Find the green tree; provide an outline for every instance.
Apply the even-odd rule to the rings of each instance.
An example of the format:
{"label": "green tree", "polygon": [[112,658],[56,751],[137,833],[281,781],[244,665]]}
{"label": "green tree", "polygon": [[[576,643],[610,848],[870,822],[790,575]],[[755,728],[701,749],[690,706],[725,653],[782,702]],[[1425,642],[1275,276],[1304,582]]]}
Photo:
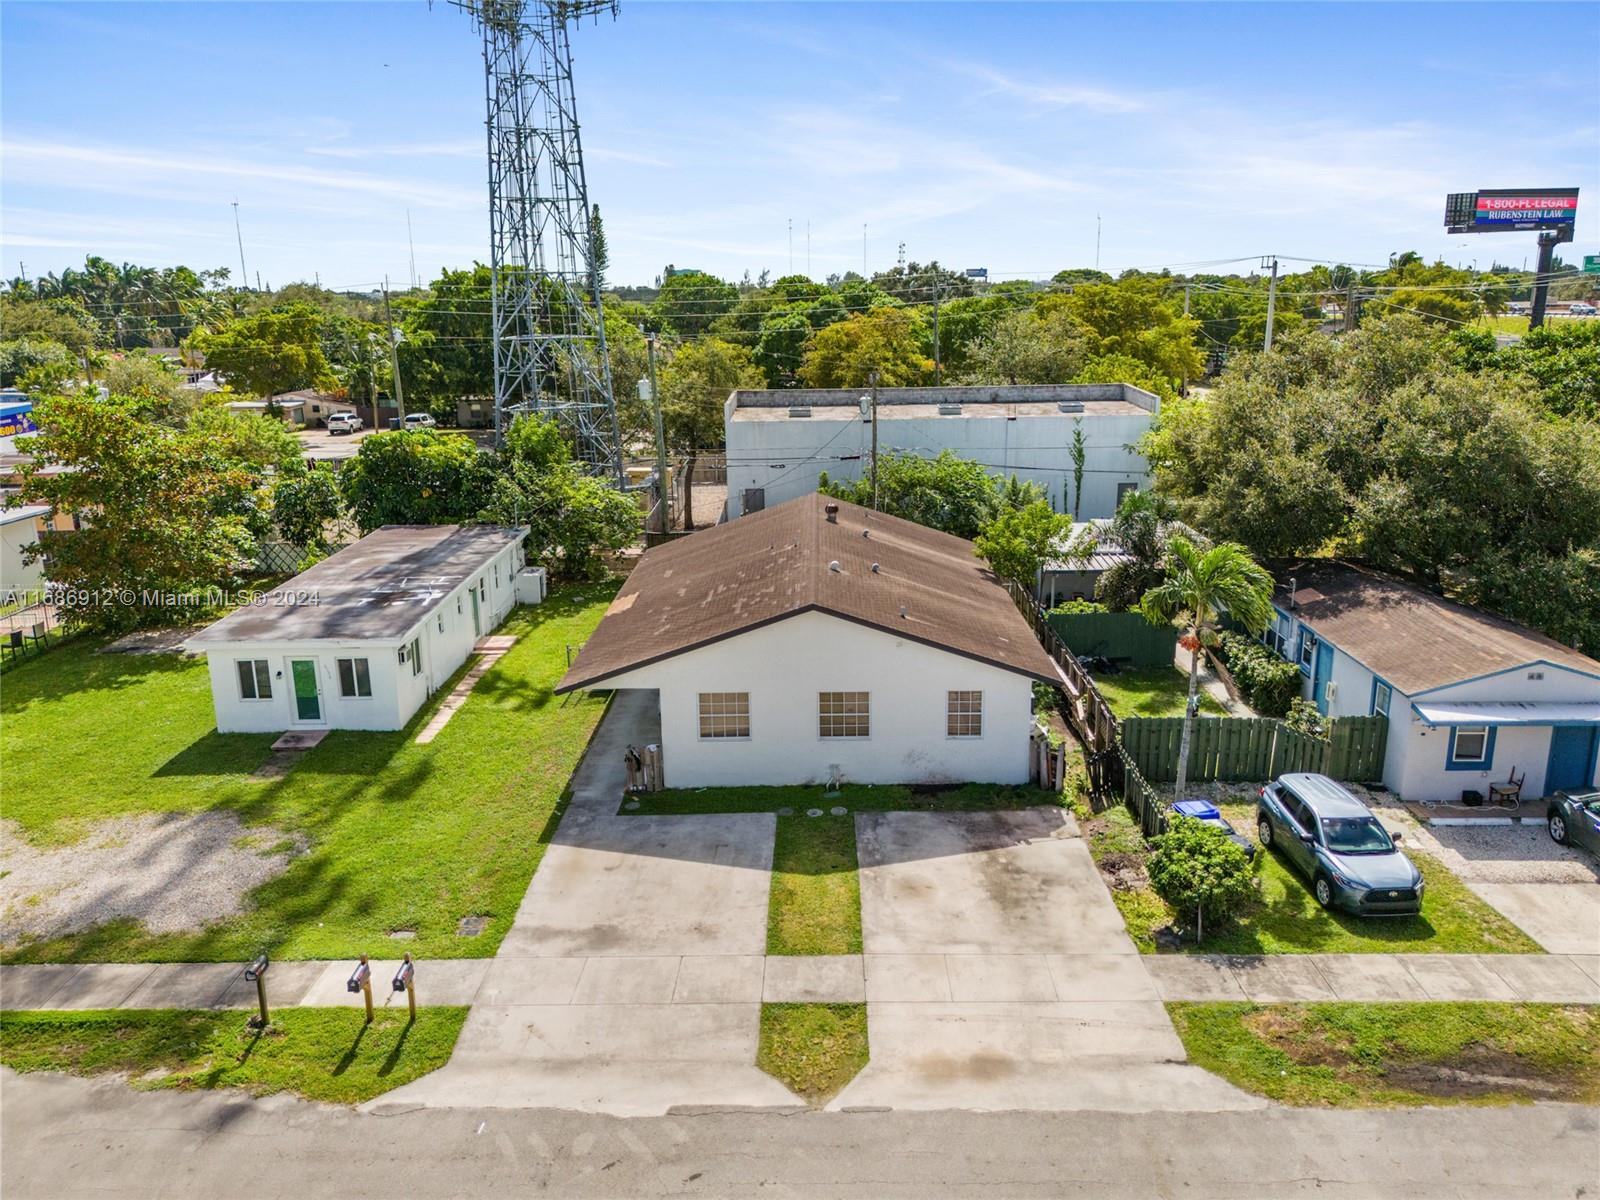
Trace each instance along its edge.
{"label": "green tree", "polygon": [[1225,613],[1250,633],[1260,633],[1272,617],[1273,580],[1242,545],[1226,543],[1203,550],[1181,537],[1172,537],[1168,544],[1167,578],[1145,594],[1139,608],[1149,623],[1164,626],[1178,620],[1185,626],[1191,661],[1188,681],[1187,702],[1180,739],[1174,796],[1184,796],[1197,698],[1200,644],[1211,637],[1221,614]]}
{"label": "green tree", "polygon": [[559,579],[589,579],[604,575],[603,553],[615,552],[635,543],[640,536],[641,512],[634,498],[583,472],[573,463],[569,449],[555,422],[533,416],[521,416],[510,427],[485,516],[499,523],[529,528],[526,545],[531,558],[542,563]]}
{"label": "green tree", "polygon": [[323,314],[309,304],[299,303],[234,320],[216,332],[197,331],[190,343],[206,356],[206,364],[237,389],[261,396],[314,387],[333,387],[336,381],[322,345]]}
{"label": "green tree", "polygon": [[1071,518],[1053,511],[1047,501],[1039,500],[1019,509],[1009,508],[1004,510],[984,527],[975,540],[975,553],[986,560],[997,575],[1032,590],[1036,584],[1042,564],[1056,552],[1058,545],[1071,529]]}
{"label": "green tree", "polygon": [[[449,410],[462,397],[492,397],[494,393],[492,312],[492,276],[489,266],[475,263],[469,270],[443,270],[424,296],[405,297],[397,307],[405,337],[398,351],[408,405],[414,403]],[[349,360],[358,377],[345,379],[352,395],[365,395],[369,382],[356,360],[361,349],[358,330],[354,332]]]}
{"label": "green tree", "polygon": [[718,317],[731,311],[740,298],[737,288],[707,273],[695,271],[673,273],[663,280],[659,293],[652,307],[653,315],[661,327],[687,338],[697,337],[708,332],[711,325]]}
{"label": "green tree", "polygon": [[1171,381],[1141,361],[1122,353],[1111,353],[1090,357],[1072,380],[1076,383],[1126,383],[1152,393],[1166,402],[1177,399],[1177,392]]}
{"label": "green tree", "polygon": [[1072,380],[1084,367],[1092,347],[1093,336],[1068,312],[1058,309],[1042,313],[1031,309],[1008,312],[996,319],[987,330],[976,337],[966,352],[962,382],[978,384],[1058,384]]}
{"label": "green tree", "polygon": [[362,441],[356,456],[345,463],[340,474],[340,489],[363,534],[389,524],[434,524],[470,522],[489,504],[496,474],[494,456],[478,449],[469,437],[425,430],[372,433]]}
{"label": "green tree", "polygon": [[1214,924],[1231,918],[1256,895],[1255,879],[1245,852],[1214,825],[1178,814],[1172,818],[1168,831],[1156,839],[1148,865],[1152,888],[1174,911],[1181,922],[1193,919],[1197,943],[1203,940],[1206,922]]}
{"label": "green tree", "polygon": [[67,622],[108,631],[169,623],[186,616],[186,610],[157,597],[229,585],[247,562],[252,543],[246,515],[239,511],[237,496],[250,490],[253,482],[246,468],[223,459],[207,436],[168,429],[144,418],[136,401],[114,396],[102,401],[88,395],[42,397],[34,405],[39,434],[18,441],[31,458],[21,466],[21,500],[87,518],[74,532],[48,536],[31,554],[49,554],[51,581],[71,592],[112,601],[65,608]]}
{"label": "green tree", "polygon": [[1494,365],[1527,376],[1538,388],[1537,400],[1544,409],[1559,416],[1574,416],[1593,422],[1600,421],[1600,320],[1574,320],[1545,325],[1528,333],[1516,344],[1500,354]]}
{"label": "green tree", "polygon": [[1111,284],[1113,280],[1112,276],[1098,269],[1084,268],[1072,268],[1057,272],[1052,278],[1052,282],[1061,285],[1098,284]]}
{"label": "green tree", "polygon": [[184,386],[184,379],[162,359],[136,351],[109,362],[101,377],[110,393],[137,399],[152,418],[175,427],[184,426],[203,404],[204,396],[198,390]]}
{"label": "green tree", "polygon": [[720,449],[725,445],[724,406],[730,393],[737,388],[762,388],[766,382],[745,348],[714,338],[706,338],[680,346],[664,369],[658,371],[664,427],[668,444],[686,452],[683,473],[685,484],[684,516],[686,529],[693,529],[692,477],[699,450]]}
{"label": "green tree", "polygon": [[78,301],[68,298],[25,300],[12,297],[0,297],[0,330],[8,341],[53,342],[64,346],[74,358],[80,358],[100,343],[100,327],[92,315]]}
{"label": "green tree", "polygon": [[328,550],[328,528],[344,514],[345,508],[335,471],[328,466],[317,464],[307,465],[301,460],[296,467],[281,474],[274,484],[272,505],[275,524],[285,540],[319,556]]}
{"label": "green tree", "polygon": [[771,311],[761,324],[751,359],[762,372],[769,387],[777,388],[795,386],[806,348],[813,335],[813,327],[802,306],[795,305]]}
{"label": "green tree", "polygon": [[[1007,488],[980,464],[959,457],[947,449],[933,459],[910,454],[883,454],[878,461],[878,510],[971,540],[999,515],[1006,502]],[[873,489],[869,468],[859,480],[832,480],[824,472],[819,479],[819,492],[866,507],[873,507]],[[1025,505],[1041,498],[1039,488],[1023,485],[1011,493],[1013,502]]]}
{"label": "green tree", "polygon": [[816,333],[800,367],[800,378],[807,386],[821,388],[867,387],[875,371],[881,387],[909,386],[924,383],[931,375],[933,363],[927,354],[927,328],[919,315],[901,308],[878,308],[855,314]]}
{"label": "green tree", "polygon": [[78,362],[69,350],[58,342],[42,339],[23,338],[0,342],[0,387],[13,387],[26,375],[41,370],[65,375],[77,372]]}
{"label": "green tree", "polygon": [[609,265],[609,251],[599,206],[597,204],[592,206],[590,221],[590,263],[593,280],[593,290],[597,292],[602,291],[606,286],[606,276]]}
{"label": "green tree", "polygon": [[1203,373],[1204,359],[1196,343],[1199,325],[1192,317],[1183,317],[1177,303],[1166,292],[1166,283],[1160,279],[1133,278],[1113,284],[1089,284],[1078,286],[1069,294],[1049,296],[1040,302],[1040,312],[1066,310],[1094,335],[1092,356],[1123,355],[1142,363],[1174,387]]}

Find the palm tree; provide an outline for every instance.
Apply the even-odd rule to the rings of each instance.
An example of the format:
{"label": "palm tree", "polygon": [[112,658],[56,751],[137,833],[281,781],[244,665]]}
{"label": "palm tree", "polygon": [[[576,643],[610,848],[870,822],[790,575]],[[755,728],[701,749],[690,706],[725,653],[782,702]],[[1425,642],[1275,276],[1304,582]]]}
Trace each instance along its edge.
{"label": "palm tree", "polygon": [[1188,633],[1191,662],[1176,776],[1175,798],[1181,799],[1185,788],[1197,692],[1200,641],[1213,629],[1220,614],[1225,612],[1253,634],[1259,634],[1271,618],[1272,578],[1239,543],[1225,543],[1203,550],[1182,536],[1173,536],[1167,544],[1166,579],[1145,593],[1140,603],[1140,611],[1151,624],[1164,625],[1179,619]]}

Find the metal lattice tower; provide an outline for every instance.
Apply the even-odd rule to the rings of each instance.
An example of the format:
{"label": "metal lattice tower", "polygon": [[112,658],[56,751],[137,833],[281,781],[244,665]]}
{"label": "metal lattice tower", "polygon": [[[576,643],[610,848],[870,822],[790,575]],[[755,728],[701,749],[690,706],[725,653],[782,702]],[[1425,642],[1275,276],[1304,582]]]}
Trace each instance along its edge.
{"label": "metal lattice tower", "polygon": [[593,265],[590,213],[575,101],[569,33],[571,22],[617,10],[616,0],[452,0],[475,18],[482,35],[486,80],[496,444],[516,414],[532,411],[554,416],[573,439],[576,455],[593,471],[623,481],[620,439],[603,323],[599,276]]}

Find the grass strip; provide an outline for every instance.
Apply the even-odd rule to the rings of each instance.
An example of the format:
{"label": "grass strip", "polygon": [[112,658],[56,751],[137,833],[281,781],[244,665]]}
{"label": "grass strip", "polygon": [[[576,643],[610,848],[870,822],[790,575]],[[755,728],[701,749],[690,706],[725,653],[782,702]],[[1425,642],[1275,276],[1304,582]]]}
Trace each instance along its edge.
{"label": "grass strip", "polygon": [[1240,1003],[1173,1003],[1166,1005],[1192,1062],[1249,1091],[1289,1105],[1355,1108],[1468,1104],[1501,1104],[1551,1100],[1591,1104],[1600,1098],[1600,1008],[1589,1006],[1471,1002],[1388,1003],[1262,1004]]}
{"label": "grass strip", "polygon": [[996,811],[1047,805],[1060,807],[1066,804],[1064,795],[1024,786],[973,783],[948,786],[915,787],[904,785],[845,785],[838,794],[826,793],[821,785],[806,785],[667,789],[654,793],[629,795],[626,802],[638,802],[639,808],[621,810],[621,815],[687,815],[779,812],[783,808],[800,815],[813,808],[828,812],[834,807],[845,807],[850,813],[897,811],[958,812]]}
{"label": "grass strip", "polygon": [[[1203,945],[1186,939],[1182,951],[1233,954],[1356,953],[1543,953],[1538,944],[1475,894],[1441,862],[1412,848],[1404,851],[1424,875],[1426,886],[1420,915],[1412,917],[1361,917],[1319,907],[1306,880],[1276,852],[1258,850],[1254,860],[1260,895],[1234,921],[1207,932]],[[1149,852],[1136,823],[1123,807],[1117,804],[1083,823],[1090,850],[1137,947],[1144,953],[1158,952],[1156,933],[1172,924],[1173,912],[1148,886],[1143,865]],[[1255,808],[1248,804],[1223,804],[1220,809],[1238,832],[1255,841]]]}
{"label": "grass strip", "polygon": [[859,1073],[869,1059],[866,1005],[858,1003],[769,1003],[762,1006],[757,1065],[814,1106],[821,1106]]}
{"label": "grass strip", "polygon": [[778,817],[769,898],[767,953],[773,955],[841,955],[862,953],[862,940],[857,849],[853,816]]}
{"label": "grass strip", "polygon": [[[1118,718],[1183,716],[1187,701],[1188,678],[1186,672],[1172,665],[1094,676],[1094,683]],[[1198,692],[1201,714],[1224,717],[1227,711],[1202,687]]]}
{"label": "grass strip", "polygon": [[287,1091],[314,1100],[347,1104],[361,1103],[434,1070],[447,1062],[468,1011],[466,1007],[422,1007],[413,1025],[404,1010],[379,1012],[369,1027],[358,1008],[287,1008],[277,1011],[264,1033],[249,1029],[247,1011],[171,1010],[96,1010],[76,1012],[0,1012],[0,1063],[20,1072],[59,1071],[80,1075],[127,1073],[136,1088],[211,1089],[237,1087],[258,1095]]}

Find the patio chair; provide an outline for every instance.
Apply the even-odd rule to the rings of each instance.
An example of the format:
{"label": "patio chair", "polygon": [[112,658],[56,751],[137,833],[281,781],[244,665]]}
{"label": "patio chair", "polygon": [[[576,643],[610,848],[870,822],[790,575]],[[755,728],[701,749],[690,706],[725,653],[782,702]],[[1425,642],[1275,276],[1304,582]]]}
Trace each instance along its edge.
{"label": "patio chair", "polygon": [[1522,788],[1526,777],[1526,771],[1519,778],[1513,766],[1507,783],[1494,783],[1489,785],[1489,797],[1491,802],[1502,807],[1516,808],[1520,805]]}

